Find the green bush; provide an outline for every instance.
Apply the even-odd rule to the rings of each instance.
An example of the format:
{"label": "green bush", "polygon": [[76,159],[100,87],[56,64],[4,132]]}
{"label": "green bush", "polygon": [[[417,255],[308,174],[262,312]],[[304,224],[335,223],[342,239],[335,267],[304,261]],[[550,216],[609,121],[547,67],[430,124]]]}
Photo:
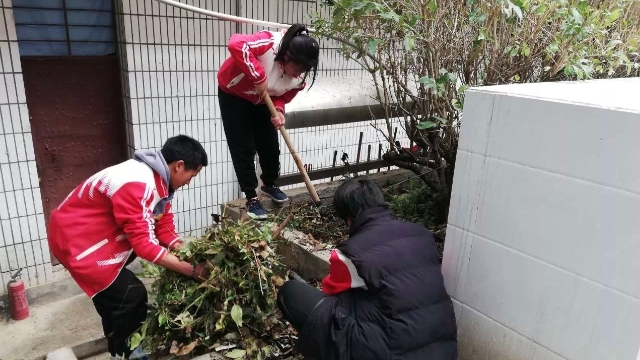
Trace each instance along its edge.
{"label": "green bush", "polygon": [[[417,174],[433,194],[435,218],[446,222],[454,170],[465,91],[470,87],[501,84],[632,76],[640,75],[640,58],[637,51],[640,38],[640,2],[635,0],[399,0],[393,1],[335,0],[328,3],[329,15],[311,13],[313,26],[319,35],[341,43],[343,55],[360,63],[370,74],[376,86],[378,100],[385,110],[386,128],[381,130],[389,145],[383,159]],[[408,137],[422,149],[418,153],[411,153],[396,147],[391,121],[399,117]]]}
{"label": "green bush", "polygon": [[394,214],[399,218],[422,225],[432,230],[437,237],[444,239],[446,229],[442,221],[435,210],[438,199],[434,198],[439,194],[434,194],[429,187],[419,181],[411,183],[407,189],[397,190],[388,190],[385,194],[386,200]]}

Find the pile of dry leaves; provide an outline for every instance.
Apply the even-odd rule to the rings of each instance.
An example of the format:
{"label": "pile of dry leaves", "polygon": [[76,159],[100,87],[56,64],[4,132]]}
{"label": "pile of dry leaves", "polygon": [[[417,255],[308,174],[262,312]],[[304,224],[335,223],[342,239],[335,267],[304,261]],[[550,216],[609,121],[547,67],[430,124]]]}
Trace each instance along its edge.
{"label": "pile of dry leaves", "polygon": [[332,205],[325,205],[318,208],[314,205],[305,203],[290,207],[287,211],[293,214],[293,219],[290,224],[295,229],[310,235],[311,242],[316,242],[316,250],[320,250],[320,247],[327,248],[322,245],[329,245],[328,247],[332,247],[347,239],[348,235],[348,229],[345,225],[345,222],[336,215]]}

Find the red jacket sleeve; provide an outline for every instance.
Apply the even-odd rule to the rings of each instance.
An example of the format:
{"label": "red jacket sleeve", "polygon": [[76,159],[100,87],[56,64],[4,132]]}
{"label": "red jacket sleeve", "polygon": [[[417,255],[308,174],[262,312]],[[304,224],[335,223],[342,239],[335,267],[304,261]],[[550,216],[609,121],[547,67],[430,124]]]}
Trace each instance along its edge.
{"label": "red jacket sleeve", "polygon": [[228,46],[231,55],[235,62],[247,76],[251,78],[255,84],[263,83],[266,79],[266,74],[262,66],[256,57],[265,53],[272,48],[274,42],[274,38],[272,33],[268,31],[263,31],[253,34],[234,34],[230,39]]}
{"label": "red jacket sleeve", "polygon": [[285,113],[285,104],[287,104],[302,90],[306,87],[306,83],[302,83],[300,86],[287,92],[280,96],[271,97],[276,109],[283,114]]}
{"label": "red jacket sleeve", "polygon": [[353,288],[366,288],[364,281],[358,274],[355,266],[348,257],[335,248],[331,253],[329,261],[329,275],[322,280],[322,291],[329,295],[335,295]]}
{"label": "red jacket sleeve", "polygon": [[171,211],[171,204],[169,201],[166,205],[164,213],[161,218],[157,221],[156,226],[156,235],[160,243],[164,246],[171,249],[176,242],[180,241],[180,237],[177,233],[175,229],[174,215]]}
{"label": "red jacket sleeve", "polygon": [[116,191],[112,198],[113,213],[117,224],[121,227],[128,236],[127,240],[130,244],[137,255],[146,260],[155,263],[162,259],[168,250],[161,246],[155,234],[155,221],[153,217],[153,211],[150,207],[153,200],[153,192],[151,188],[144,183],[136,182],[126,184]]}

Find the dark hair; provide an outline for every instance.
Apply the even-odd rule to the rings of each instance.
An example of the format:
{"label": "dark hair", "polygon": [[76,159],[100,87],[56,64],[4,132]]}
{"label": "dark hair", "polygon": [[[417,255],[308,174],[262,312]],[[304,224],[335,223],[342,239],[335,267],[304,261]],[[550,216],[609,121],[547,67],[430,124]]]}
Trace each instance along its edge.
{"label": "dark hair", "polygon": [[186,170],[191,170],[196,169],[200,166],[206,166],[208,163],[208,157],[206,152],[200,142],[186,135],[178,135],[168,139],[162,147],[161,152],[167,164],[177,161],[182,160],[184,161]]}
{"label": "dark hair", "polygon": [[316,76],[319,54],[319,46],[316,40],[308,35],[306,26],[302,24],[293,24],[286,32],[282,40],[275,58],[276,61],[285,62],[285,56],[297,65],[302,67],[304,74],[303,82],[307,80],[307,75],[312,71],[312,80],[309,89],[313,86]]}
{"label": "dark hair", "polygon": [[334,209],[339,218],[343,220],[354,219],[363,211],[374,208],[387,206],[381,191],[373,181],[366,178],[354,178],[345,182],[338,187],[334,195],[333,202]]}

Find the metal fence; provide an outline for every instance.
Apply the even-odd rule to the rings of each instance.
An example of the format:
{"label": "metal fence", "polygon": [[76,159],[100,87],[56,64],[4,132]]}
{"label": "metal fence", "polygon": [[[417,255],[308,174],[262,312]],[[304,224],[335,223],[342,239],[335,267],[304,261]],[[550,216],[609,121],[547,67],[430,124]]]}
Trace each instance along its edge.
{"label": "metal fence", "polygon": [[[179,191],[174,202],[178,230],[184,235],[200,235],[211,223],[211,214],[220,213],[222,203],[241,197],[220,119],[217,98],[217,71],[227,56],[227,41],[233,33],[259,31],[260,27],[222,21],[165,5],[153,0],[117,0],[115,4],[115,27],[124,101],[129,152],[144,148],[158,149],[169,136],[187,134],[201,140],[210,157],[210,163],[189,186]],[[0,206],[0,295],[6,292],[5,286],[11,274],[23,267],[23,278],[29,287],[54,281],[58,273],[52,264],[46,237],[45,219],[23,79],[20,55],[30,54],[37,42],[31,41],[33,19],[15,18],[13,4],[18,12],[31,11],[33,7],[50,9],[61,2],[15,0],[3,3],[0,9],[3,15],[0,24],[0,63],[1,67],[0,102]],[[333,112],[342,122],[313,127],[293,126],[289,130],[294,145],[313,176],[313,170],[332,167],[335,155],[337,165],[341,164],[340,158],[346,152],[351,163],[355,163],[360,142],[360,161],[378,157],[381,138],[369,121],[348,123],[349,113]],[[180,0],[190,5],[234,15],[284,23],[308,22],[306,15],[312,11],[328,14],[317,2],[285,0],[268,1],[228,0]],[[322,79],[360,79],[363,73],[357,64],[342,57],[335,42],[320,40],[321,56],[318,77]],[[283,141],[281,147],[282,176],[289,188],[305,185],[295,183],[298,171]],[[63,47],[53,46],[64,55],[74,51],[72,36],[61,34],[59,40]],[[298,99],[318,98],[318,90],[312,89],[299,94]],[[402,142],[409,143],[401,137],[405,132],[397,131]],[[16,30],[21,32],[23,43],[16,34]],[[103,17],[107,10],[100,10],[98,15]],[[82,12],[82,16],[92,16],[90,12]],[[319,178],[315,183],[329,180]],[[48,23],[44,14],[41,20]]]}
{"label": "metal fence", "polygon": [[[224,21],[179,9],[151,0],[120,0],[117,5],[116,14],[128,127],[128,137],[131,150],[139,148],[159,148],[167,137],[180,133],[193,136],[202,142],[210,157],[210,163],[189,186],[178,193],[174,202],[178,228],[183,234],[198,236],[210,224],[211,214],[220,213],[220,205],[241,196],[228,151],[219,113],[217,97],[217,70],[228,55],[226,45],[232,33],[260,31],[261,27]],[[377,158],[382,139],[368,121],[290,130],[290,135],[301,158],[311,169],[331,167],[336,149],[340,158],[345,151],[351,161],[355,160],[362,132],[362,161],[366,159],[369,146],[373,149],[371,157]],[[315,10],[327,17],[328,10],[316,2],[285,0],[270,1],[226,0],[221,1],[209,0],[183,1],[187,4],[201,8],[233,15],[283,23],[310,22],[306,15]],[[339,46],[334,41],[320,40],[321,54],[318,78],[339,78],[365,76],[357,63],[346,59],[338,52]],[[285,175],[299,172],[282,140],[281,145],[281,173]],[[398,131],[399,140],[408,145],[403,131]],[[314,96],[312,91],[302,92],[298,96]]]}

